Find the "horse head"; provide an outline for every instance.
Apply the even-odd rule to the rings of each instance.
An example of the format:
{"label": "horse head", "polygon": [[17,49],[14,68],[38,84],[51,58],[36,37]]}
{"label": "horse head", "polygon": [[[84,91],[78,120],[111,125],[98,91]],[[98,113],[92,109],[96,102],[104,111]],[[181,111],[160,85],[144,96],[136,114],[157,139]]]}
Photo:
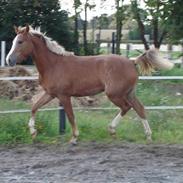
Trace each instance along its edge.
{"label": "horse head", "polygon": [[31,54],[33,50],[33,44],[30,39],[29,29],[29,25],[25,25],[27,26],[22,28],[14,26],[15,30],[16,36],[13,41],[13,43],[11,49],[8,54],[6,58],[6,61],[8,65],[13,66],[17,64],[15,63],[21,63],[22,61],[27,59]]}

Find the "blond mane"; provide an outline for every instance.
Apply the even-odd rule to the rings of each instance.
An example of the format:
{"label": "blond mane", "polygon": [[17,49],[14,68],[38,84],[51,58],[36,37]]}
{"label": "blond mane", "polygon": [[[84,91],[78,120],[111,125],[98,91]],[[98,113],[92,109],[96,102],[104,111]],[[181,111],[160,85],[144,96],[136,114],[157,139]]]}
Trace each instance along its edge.
{"label": "blond mane", "polygon": [[40,30],[40,28],[33,29],[30,25],[30,30],[29,32],[34,35],[42,36],[44,38],[47,48],[54,53],[59,54],[57,55],[68,56],[74,55],[74,52],[70,52],[65,50],[65,48],[57,43],[56,41],[52,40],[52,38],[48,37],[43,33]]}

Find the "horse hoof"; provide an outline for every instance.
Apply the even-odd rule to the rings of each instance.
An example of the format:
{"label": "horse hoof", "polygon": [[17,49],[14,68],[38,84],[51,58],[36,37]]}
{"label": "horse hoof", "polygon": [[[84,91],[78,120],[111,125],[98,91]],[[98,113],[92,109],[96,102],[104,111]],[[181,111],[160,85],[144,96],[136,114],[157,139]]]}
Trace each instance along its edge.
{"label": "horse hoof", "polygon": [[111,136],[116,136],[116,131],[114,127],[110,126],[109,125],[108,130]]}
{"label": "horse hoof", "polygon": [[147,136],[147,143],[150,144],[153,142],[151,136]]}
{"label": "horse hoof", "polygon": [[77,138],[74,137],[73,136],[69,142],[71,145],[77,145]]}

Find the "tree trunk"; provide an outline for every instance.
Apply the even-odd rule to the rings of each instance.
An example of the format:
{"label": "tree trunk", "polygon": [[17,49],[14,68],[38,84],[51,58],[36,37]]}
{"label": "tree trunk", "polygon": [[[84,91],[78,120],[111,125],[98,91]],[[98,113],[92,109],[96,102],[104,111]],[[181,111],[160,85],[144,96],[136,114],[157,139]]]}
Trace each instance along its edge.
{"label": "tree trunk", "polygon": [[89,0],[86,0],[86,3],[84,9],[85,14],[85,18],[83,26],[83,42],[84,50],[84,54],[87,55],[88,51],[88,50],[87,46],[88,48],[87,41],[87,1]]}
{"label": "tree trunk", "polygon": [[140,20],[140,16],[138,12],[137,14],[137,18],[136,16],[137,20],[137,22],[139,27],[141,39],[144,45],[145,50],[148,50],[149,48],[149,46],[146,39],[145,38],[145,28],[143,23],[141,19]]}
{"label": "tree trunk", "polygon": [[165,30],[164,29],[159,39],[159,47],[158,47],[159,49],[161,45],[164,38],[167,34],[167,31]]}
{"label": "tree trunk", "polygon": [[167,33],[166,29],[165,31],[164,29],[161,35],[160,34],[159,25],[159,21],[157,15],[156,15],[160,10],[159,11],[160,7],[160,2],[157,0],[156,9],[156,13],[153,17],[154,12],[152,11],[151,10],[151,14],[153,18],[152,22],[153,28],[153,39],[154,47],[158,49],[159,49],[165,36]]}
{"label": "tree trunk", "polygon": [[159,46],[158,36],[159,38],[158,31],[158,21],[156,18],[154,19],[152,25],[153,23],[153,38],[154,46],[155,48],[159,48],[160,44]]}
{"label": "tree trunk", "polygon": [[75,8],[75,20],[74,35],[74,39],[75,51],[77,55],[79,52],[79,40],[78,25],[78,14]]}
{"label": "tree trunk", "polygon": [[[159,49],[160,45],[159,44],[159,30],[158,25],[159,27],[158,22],[157,12],[159,12],[159,5],[160,7],[159,1],[157,1],[156,8],[156,13],[155,13],[152,11],[150,11],[151,14],[153,18],[152,22],[153,28],[153,37],[154,47]],[[154,14],[156,15],[153,15]]]}
{"label": "tree trunk", "polygon": [[122,35],[121,30],[122,32],[122,24],[121,20],[118,24],[116,34],[116,54],[120,54],[120,46]]}
{"label": "tree trunk", "polygon": [[119,4],[119,0],[116,0],[116,10],[117,8],[116,17],[116,54],[120,54],[120,46],[122,34],[121,35],[122,27],[122,21],[120,17],[120,12],[119,7],[120,9]]}
{"label": "tree trunk", "polygon": [[140,36],[142,41],[144,45],[145,50],[148,50],[149,48],[149,46],[146,39],[145,38],[145,27],[141,19],[137,3],[137,1],[135,0],[133,1],[132,2],[132,10],[134,13],[134,17],[136,20],[137,21],[140,32]]}

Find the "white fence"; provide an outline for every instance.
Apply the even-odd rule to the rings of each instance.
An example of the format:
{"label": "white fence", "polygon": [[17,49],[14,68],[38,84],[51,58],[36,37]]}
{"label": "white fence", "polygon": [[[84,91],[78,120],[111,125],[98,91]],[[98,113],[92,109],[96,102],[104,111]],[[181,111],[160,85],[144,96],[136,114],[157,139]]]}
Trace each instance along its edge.
{"label": "white fence", "polygon": [[6,42],[5,41],[1,41],[1,67],[4,67],[5,66],[5,62],[6,50]]}
{"label": "white fence", "polygon": [[[160,51],[168,52],[167,53],[166,58],[167,56],[170,60],[171,58],[171,53],[174,51],[181,51],[179,52],[183,51],[183,46],[181,45],[173,45],[171,46],[167,44],[163,44],[162,46],[161,44]],[[143,44],[139,44],[131,43],[128,44],[124,43],[126,44],[121,43],[120,46],[121,50],[122,49],[128,50],[126,49],[133,50],[144,50],[144,46]],[[6,43],[5,41],[1,41],[1,59],[0,57],[1,63],[1,67],[4,67],[5,65],[6,48]],[[108,43],[101,43],[100,45],[101,49],[102,47],[106,47],[106,48],[109,46]],[[175,61],[174,63],[183,63],[183,57],[181,58],[180,59]],[[108,52],[110,53],[111,51],[111,47],[110,50],[108,47]]]}
{"label": "white fence", "polygon": [[[183,76],[140,76],[139,79],[142,80],[183,80]],[[153,110],[176,110],[183,109],[183,106],[145,106],[146,109]],[[37,80],[38,78],[38,76],[26,76],[24,77],[0,77],[0,81],[3,80]],[[119,108],[115,107],[109,108],[91,107],[77,107],[73,109],[76,110],[116,110]],[[28,109],[15,109],[17,110],[12,110],[0,111],[0,114],[19,113],[21,113],[30,112],[30,110]],[[41,111],[47,111],[63,109],[62,107],[57,107],[55,108],[45,108],[38,110]]]}

